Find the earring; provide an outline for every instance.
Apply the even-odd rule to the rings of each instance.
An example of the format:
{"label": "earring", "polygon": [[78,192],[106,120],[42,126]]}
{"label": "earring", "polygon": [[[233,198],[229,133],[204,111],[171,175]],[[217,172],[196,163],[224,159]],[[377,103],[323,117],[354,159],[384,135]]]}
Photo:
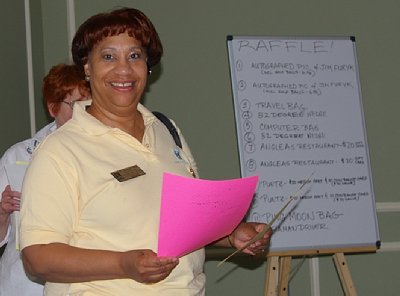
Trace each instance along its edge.
{"label": "earring", "polygon": [[89,82],[90,80],[90,76],[89,75],[85,75],[85,81]]}
{"label": "earring", "polygon": [[149,67],[148,72],[149,77],[152,73],[152,71]]}

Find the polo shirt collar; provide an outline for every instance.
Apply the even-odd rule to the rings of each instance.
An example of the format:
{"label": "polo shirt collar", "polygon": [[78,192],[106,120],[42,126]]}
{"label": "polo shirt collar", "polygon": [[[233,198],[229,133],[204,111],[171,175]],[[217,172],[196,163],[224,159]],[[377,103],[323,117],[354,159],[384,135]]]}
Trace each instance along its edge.
{"label": "polo shirt collar", "polygon": [[[86,108],[90,106],[93,100],[85,100],[83,101],[79,101],[75,103],[72,119],[77,121],[83,130],[89,134],[97,136],[102,135],[106,133],[113,132],[120,132],[125,133],[117,128],[113,128],[106,125],[91,115],[87,111],[86,113]],[[151,111],[150,111],[139,102],[137,110],[142,114],[144,122],[145,127],[149,126],[154,122],[156,118]]]}

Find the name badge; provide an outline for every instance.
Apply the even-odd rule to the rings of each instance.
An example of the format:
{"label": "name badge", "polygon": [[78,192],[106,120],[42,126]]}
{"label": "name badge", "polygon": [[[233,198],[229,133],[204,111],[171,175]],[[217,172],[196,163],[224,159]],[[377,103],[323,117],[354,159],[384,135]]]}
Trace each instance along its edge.
{"label": "name badge", "polygon": [[135,178],[142,175],[145,175],[145,173],[139,166],[135,165],[129,167],[112,172],[111,173],[112,176],[120,182],[126,181],[130,179]]}

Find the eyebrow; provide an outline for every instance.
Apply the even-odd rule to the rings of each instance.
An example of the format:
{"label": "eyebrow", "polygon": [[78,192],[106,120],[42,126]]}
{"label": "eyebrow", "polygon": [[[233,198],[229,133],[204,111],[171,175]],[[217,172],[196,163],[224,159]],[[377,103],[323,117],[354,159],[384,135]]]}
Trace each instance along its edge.
{"label": "eyebrow", "polygon": [[[139,50],[144,51],[144,48],[140,46],[131,46],[133,47],[129,47],[128,50]],[[114,47],[104,47],[100,49],[100,51],[107,50],[119,50],[118,48]]]}

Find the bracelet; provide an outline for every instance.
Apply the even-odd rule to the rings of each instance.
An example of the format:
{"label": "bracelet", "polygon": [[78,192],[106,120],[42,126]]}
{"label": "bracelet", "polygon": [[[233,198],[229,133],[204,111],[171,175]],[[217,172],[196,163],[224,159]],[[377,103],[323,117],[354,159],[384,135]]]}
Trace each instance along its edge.
{"label": "bracelet", "polygon": [[236,248],[232,242],[230,238],[230,235],[228,235],[227,238],[229,243],[231,247],[236,249]]}

